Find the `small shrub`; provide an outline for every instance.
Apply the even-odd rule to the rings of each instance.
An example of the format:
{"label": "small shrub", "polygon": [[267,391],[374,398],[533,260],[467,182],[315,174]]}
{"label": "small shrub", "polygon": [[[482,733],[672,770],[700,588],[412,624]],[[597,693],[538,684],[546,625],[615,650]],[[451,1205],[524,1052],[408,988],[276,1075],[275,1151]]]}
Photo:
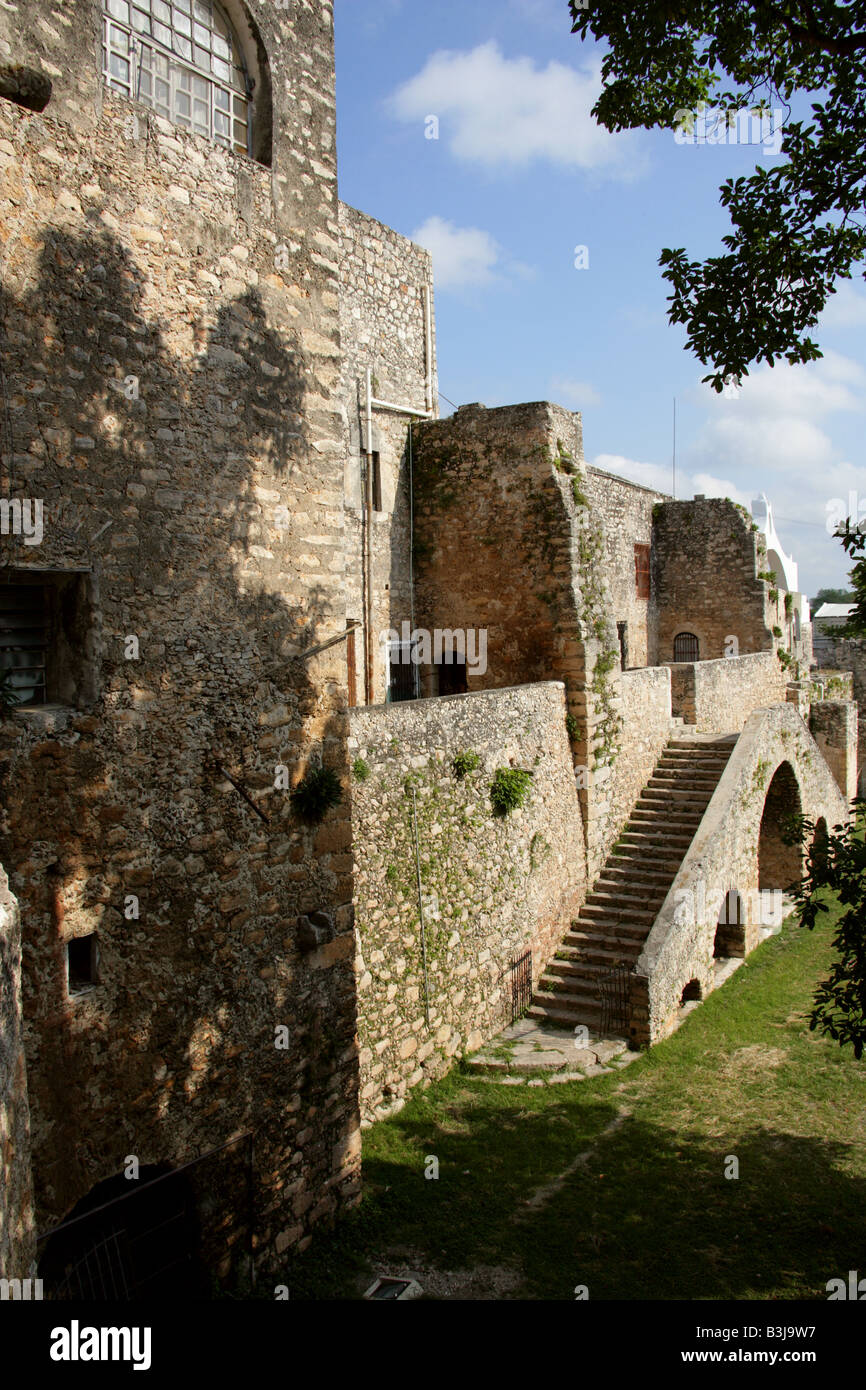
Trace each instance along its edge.
{"label": "small shrub", "polygon": [[479,755],[473,751],[464,751],[456,754],[452,761],[451,768],[457,780],[463,780],[467,774],[477,769],[481,761]]}
{"label": "small shrub", "polygon": [[783,635],[781,627],[775,624],[772,629],[772,633],[777,639],[781,639]]}
{"label": "small shrub", "polygon": [[370,777],[370,767],[363,758],[359,757],[353,762],[353,773],[357,781],[364,782]]}
{"label": "small shrub", "polygon": [[566,716],[566,728],[570,739],[574,741],[579,741],[580,731],[580,726],[578,720],[574,714],[568,713]]}
{"label": "small shrub", "polygon": [[338,774],[331,768],[320,767],[310,769],[291,794],[291,800],[296,812],[301,819],[312,824],[321,823],[328,811],[342,801],[342,788]]}
{"label": "small shrub", "polygon": [[490,798],[496,814],[504,816],[523,805],[531,784],[533,773],[524,770],[512,768],[498,768],[490,787]]}
{"label": "small shrub", "polygon": [[580,484],[580,480],[577,476],[572,479],[572,492],[575,504],[578,506],[589,507],[589,501],[582,491]]}

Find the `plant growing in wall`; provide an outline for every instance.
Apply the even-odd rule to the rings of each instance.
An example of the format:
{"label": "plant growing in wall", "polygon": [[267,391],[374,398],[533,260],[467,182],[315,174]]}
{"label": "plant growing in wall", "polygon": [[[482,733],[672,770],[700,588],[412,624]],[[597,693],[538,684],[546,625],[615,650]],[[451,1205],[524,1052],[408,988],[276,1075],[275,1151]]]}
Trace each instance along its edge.
{"label": "plant growing in wall", "polygon": [[369,778],[371,770],[369,766],[363,758],[357,757],[353,764],[353,775],[357,781],[363,783]]}
{"label": "plant growing in wall", "polygon": [[490,798],[496,815],[505,816],[523,805],[529,790],[533,774],[525,770],[513,768],[498,768],[490,787]]}
{"label": "plant growing in wall", "polygon": [[481,761],[478,754],[471,750],[457,753],[451,763],[452,772],[458,780],[463,780],[471,772],[477,769]]}
{"label": "plant growing in wall", "polygon": [[338,774],[333,769],[322,767],[310,769],[291,794],[292,804],[299,818],[311,824],[318,824],[323,820],[328,811],[340,803],[342,799],[342,788]]}

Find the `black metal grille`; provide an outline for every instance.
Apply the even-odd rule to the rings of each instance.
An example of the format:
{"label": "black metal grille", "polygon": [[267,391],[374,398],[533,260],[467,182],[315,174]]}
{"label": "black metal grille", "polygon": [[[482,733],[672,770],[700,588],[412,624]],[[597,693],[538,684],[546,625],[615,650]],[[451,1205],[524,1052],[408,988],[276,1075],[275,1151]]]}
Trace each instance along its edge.
{"label": "black metal grille", "polygon": [[674,637],[673,657],[674,662],[696,662],[699,658],[699,643],[696,635],[686,632],[681,632]]}
{"label": "black metal grille", "polygon": [[44,704],[46,700],[46,656],[48,640],[48,622],[45,586],[37,584],[0,584],[0,671],[12,671],[10,684],[20,703],[28,705]]}
{"label": "black metal grille", "polygon": [[532,992],[532,950],[526,952],[521,956],[512,960],[511,971],[512,1021],[518,1020],[531,1004]]}
{"label": "black metal grille", "polygon": [[632,971],[630,967],[621,963],[599,977],[599,987],[601,1007],[601,1032],[603,1036],[627,1036],[630,1018],[630,978]]}
{"label": "black metal grille", "polygon": [[249,1294],[252,1278],[252,1135],[244,1134],[178,1169],[153,1177],[143,1169],[140,1180],[113,1179],[102,1186],[113,1192],[121,1182],[131,1191],[83,1211],[39,1237],[39,1273],[44,1282],[45,1297],[51,1300],[135,1301],[145,1299],[205,1298],[217,1292],[227,1296]]}
{"label": "black metal grille", "polygon": [[418,665],[411,659],[415,648],[410,644],[391,644],[389,650],[389,665],[390,675],[388,699],[391,703],[417,699],[417,679]]}

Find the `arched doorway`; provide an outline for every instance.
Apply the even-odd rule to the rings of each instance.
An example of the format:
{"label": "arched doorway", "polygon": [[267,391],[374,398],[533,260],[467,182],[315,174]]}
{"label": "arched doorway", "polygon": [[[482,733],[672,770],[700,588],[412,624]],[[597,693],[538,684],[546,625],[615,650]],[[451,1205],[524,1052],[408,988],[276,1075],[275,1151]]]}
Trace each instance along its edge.
{"label": "arched doorway", "polygon": [[737,889],[731,889],[726,894],[719,916],[714,941],[713,955],[715,959],[725,959],[731,957],[742,957],[745,953],[745,928],[742,898]]}
{"label": "arched doorway", "polygon": [[802,814],[801,797],[796,777],[790,764],[784,761],[777,769],[768,788],[761,821],[758,848],[758,867],[759,887],[760,891],[779,890],[785,891],[801,878],[802,850],[801,845],[787,843],[785,832],[786,817]]}
{"label": "arched doorway", "polygon": [[58,1300],[132,1301],[201,1298],[206,1293],[198,1257],[199,1233],[193,1193],[184,1173],[174,1173],[167,1164],[141,1166],[136,1180],[121,1173],[94,1186],[40,1246],[39,1271],[48,1298]]}

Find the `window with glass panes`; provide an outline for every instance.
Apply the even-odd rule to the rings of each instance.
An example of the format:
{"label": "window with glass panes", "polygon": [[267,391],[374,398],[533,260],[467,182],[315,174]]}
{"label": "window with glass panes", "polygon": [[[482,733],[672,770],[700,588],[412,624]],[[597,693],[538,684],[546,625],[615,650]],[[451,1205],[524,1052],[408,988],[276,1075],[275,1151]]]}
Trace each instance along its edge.
{"label": "window with glass panes", "polygon": [[109,86],[145,103],[171,122],[242,153],[250,153],[250,119],[249,82],[238,44],[228,19],[213,0],[112,0],[104,0],[103,75]]}

